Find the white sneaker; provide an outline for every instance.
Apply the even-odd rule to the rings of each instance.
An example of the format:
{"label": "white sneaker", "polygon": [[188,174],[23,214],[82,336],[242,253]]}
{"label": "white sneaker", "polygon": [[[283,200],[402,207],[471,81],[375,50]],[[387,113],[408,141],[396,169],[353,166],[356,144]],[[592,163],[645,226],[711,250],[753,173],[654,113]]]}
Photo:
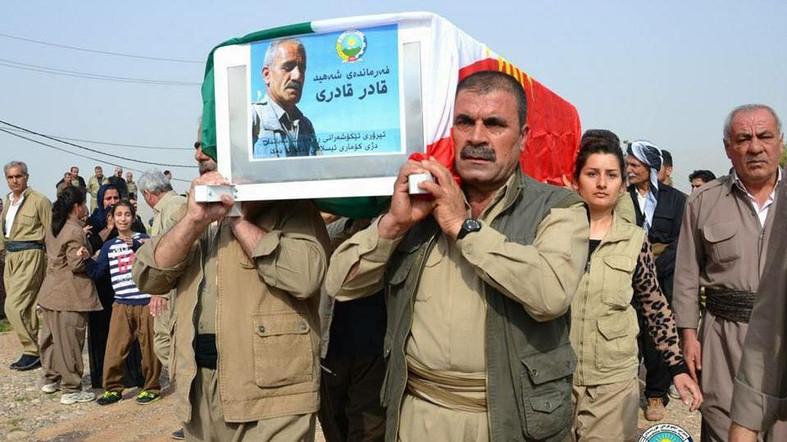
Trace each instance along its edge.
{"label": "white sneaker", "polygon": [[41,392],[49,394],[54,393],[60,390],[60,387],[58,382],[52,382],[54,383],[50,383],[44,384],[41,388]]}
{"label": "white sneaker", "polygon": [[91,392],[85,391],[80,392],[63,394],[61,397],[60,403],[66,405],[70,405],[75,403],[88,402],[95,400],[95,394]]}
{"label": "white sneaker", "polygon": [[668,391],[669,396],[675,399],[680,399],[680,395],[676,388],[674,384],[671,384],[669,388],[669,393]]}

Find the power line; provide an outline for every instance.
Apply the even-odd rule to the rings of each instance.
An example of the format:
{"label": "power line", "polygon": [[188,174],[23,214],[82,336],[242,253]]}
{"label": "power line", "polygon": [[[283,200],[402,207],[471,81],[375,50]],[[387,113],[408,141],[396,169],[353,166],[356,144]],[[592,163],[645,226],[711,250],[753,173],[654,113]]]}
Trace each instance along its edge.
{"label": "power line", "polygon": [[[10,130],[4,128],[0,128],[0,131],[13,136],[47,147],[79,157],[90,159],[98,162],[109,163],[110,165],[122,167],[125,169],[142,173],[144,171],[122,164],[108,161],[87,155],[81,154],[46,143],[15,133]],[[186,183],[190,183],[190,181],[172,177],[172,180]]]}
{"label": "power line", "polygon": [[[143,149],[162,150],[176,150],[193,151],[193,147],[170,147],[150,145],[130,144],[112,142],[72,138],[56,135],[46,134],[54,138],[72,141],[106,145],[122,147],[127,147]],[[11,129],[9,130],[22,132],[22,130],[16,129]]]}
{"label": "power line", "polygon": [[168,164],[143,160],[142,160],[106,153],[87,147],[40,133],[2,120],[0,120],[0,123],[13,128],[44,138],[92,152],[128,161],[146,164],[169,167],[196,168],[199,166],[189,165]]}
{"label": "power line", "polygon": [[66,70],[18,62],[12,60],[0,59],[0,66],[28,71],[32,71],[57,75],[81,78],[99,80],[129,83],[135,83],[155,85],[186,86],[201,86],[200,82],[172,81],[130,77],[112,76],[87,72]]}
{"label": "power line", "polygon": [[37,40],[0,33],[0,37],[33,43],[43,45],[85,52],[122,57],[160,61],[183,63],[203,64],[205,61],[183,59],[154,57],[131,54],[93,49],[67,45]]}

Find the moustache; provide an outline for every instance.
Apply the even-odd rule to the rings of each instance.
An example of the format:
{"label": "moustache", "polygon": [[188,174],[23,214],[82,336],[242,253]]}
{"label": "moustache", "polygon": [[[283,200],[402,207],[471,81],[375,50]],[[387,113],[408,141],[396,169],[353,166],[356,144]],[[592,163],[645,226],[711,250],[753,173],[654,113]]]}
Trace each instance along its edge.
{"label": "moustache", "polygon": [[460,151],[460,159],[479,159],[491,161],[496,161],[496,154],[494,150],[488,147],[488,145],[465,145]]}
{"label": "moustache", "polygon": [[302,87],[303,86],[299,83],[294,81],[290,81],[286,83],[285,88],[286,89],[294,89],[299,92],[301,91]]}
{"label": "moustache", "polygon": [[205,174],[205,173],[217,170],[217,164],[213,161],[200,161],[198,165],[199,166],[198,168],[200,175]]}

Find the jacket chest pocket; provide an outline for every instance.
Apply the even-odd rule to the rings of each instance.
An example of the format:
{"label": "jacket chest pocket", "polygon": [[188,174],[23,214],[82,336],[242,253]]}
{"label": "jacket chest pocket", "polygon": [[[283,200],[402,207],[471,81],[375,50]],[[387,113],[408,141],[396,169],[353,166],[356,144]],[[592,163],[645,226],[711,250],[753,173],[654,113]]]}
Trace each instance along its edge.
{"label": "jacket chest pocket", "polygon": [[631,308],[629,311],[621,312],[597,318],[598,336],[596,343],[596,365],[598,369],[625,369],[636,365],[638,351],[636,337],[638,326],[635,312]]}
{"label": "jacket chest pocket", "polygon": [[277,387],[312,381],[314,374],[314,351],[310,334],[311,328],[306,319],[297,313],[286,312],[277,314],[259,314],[253,316],[253,342],[255,381],[259,387]]}
{"label": "jacket chest pocket", "polygon": [[27,212],[21,211],[16,214],[14,222],[20,226],[29,227],[35,226],[36,222],[36,217],[34,212],[31,211]]}
{"label": "jacket chest pocket", "polygon": [[609,255],[604,257],[603,279],[602,286],[602,299],[604,303],[622,309],[626,309],[630,305],[632,294],[632,281],[634,270],[636,266],[636,260],[626,255]]}
{"label": "jacket chest pocket", "polygon": [[724,222],[710,225],[704,228],[702,233],[705,240],[706,249],[715,263],[725,263],[737,260],[741,255],[738,235],[736,235],[738,227],[734,222]]}

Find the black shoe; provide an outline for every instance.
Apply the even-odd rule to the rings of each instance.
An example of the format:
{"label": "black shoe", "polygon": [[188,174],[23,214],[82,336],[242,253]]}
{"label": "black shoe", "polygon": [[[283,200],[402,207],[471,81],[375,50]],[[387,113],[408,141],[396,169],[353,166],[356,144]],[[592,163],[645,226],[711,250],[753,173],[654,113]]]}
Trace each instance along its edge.
{"label": "black shoe", "polygon": [[118,402],[122,400],[122,396],[119,392],[111,391],[106,391],[96,400],[97,404],[102,406],[112,404]]}
{"label": "black shoe", "polygon": [[177,430],[172,433],[171,434],[172,439],[179,440],[184,440],[185,438],[184,431],[182,427],[181,429]]}
{"label": "black shoe", "polygon": [[9,368],[13,370],[21,371],[25,371],[35,369],[41,367],[40,357],[26,354],[23,354],[20,359],[16,362],[12,363]]}

